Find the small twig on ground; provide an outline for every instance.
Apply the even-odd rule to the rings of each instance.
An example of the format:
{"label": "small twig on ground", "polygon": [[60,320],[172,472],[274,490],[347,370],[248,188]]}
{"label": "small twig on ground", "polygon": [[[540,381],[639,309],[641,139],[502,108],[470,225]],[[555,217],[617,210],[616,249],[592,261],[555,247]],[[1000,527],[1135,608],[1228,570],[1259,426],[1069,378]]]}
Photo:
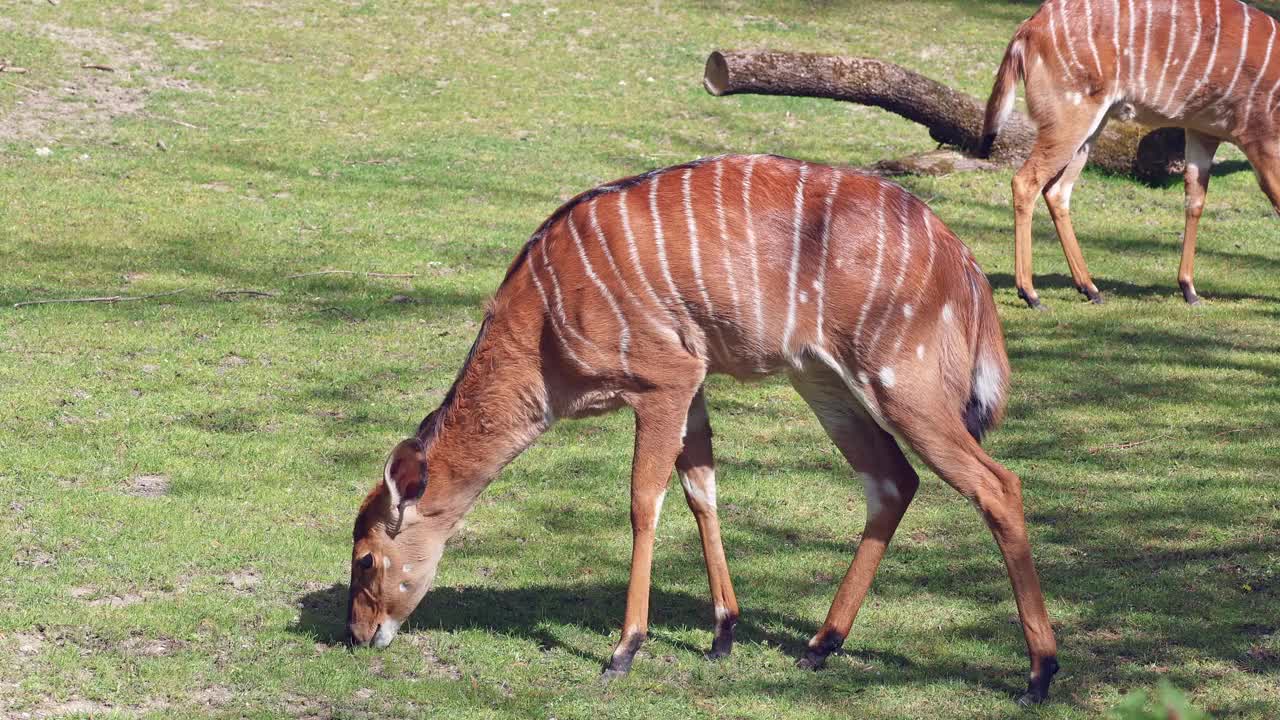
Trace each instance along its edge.
{"label": "small twig on ground", "polygon": [[206,130],[207,128],[172,118],[148,113],[146,116],[152,119],[169,122],[180,126],[198,130]]}
{"label": "small twig on ground", "polygon": [[332,312],[338,314],[348,321],[351,322],[360,322],[359,318],[340,308],[336,307],[325,307],[320,310],[320,312]]}
{"label": "small twig on ground", "polygon": [[188,287],[173,291],[141,296],[116,296],[46,299],[19,302],[12,305],[15,308],[32,305],[63,303],[109,303],[139,301],[175,295],[186,291]]}
{"label": "small twig on ground", "polygon": [[213,293],[217,296],[224,296],[241,295],[257,297],[275,297],[279,294],[270,292],[247,289],[220,289]]}
{"label": "small twig on ground", "polygon": [[21,89],[34,94],[40,92],[37,90],[29,86],[19,83],[14,82],[0,77],[0,82],[2,82]]}
{"label": "small twig on ground", "polygon": [[1171,434],[1162,434],[1156,436],[1144,439],[1103,445],[1090,448],[1086,451],[1091,455],[1095,455],[1105,450],[1125,450],[1144,445],[1157,440],[1171,437]]}
{"label": "small twig on ground", "polygon": [[4,73],[19,74],[24,74],[28,72],[27,68],[16,66],[8,65],[3,62],[0,62],[0,72]]}
{"label": "small twig on ground", "polygon": [[353,275],[362,275],[366,277],[375,278],[405,279],[415,277],[414,273],[395,273],[365,272],[345,270],[324,270],[288,275],[285,279],[295,279],[307,277],[338,274]]}
{"label": "small twig on ground", "polygon": [[80,67],[84,69],[91,69],[109,72],[115,72],[115,68],[107,65],[92,63],[83,63]]}

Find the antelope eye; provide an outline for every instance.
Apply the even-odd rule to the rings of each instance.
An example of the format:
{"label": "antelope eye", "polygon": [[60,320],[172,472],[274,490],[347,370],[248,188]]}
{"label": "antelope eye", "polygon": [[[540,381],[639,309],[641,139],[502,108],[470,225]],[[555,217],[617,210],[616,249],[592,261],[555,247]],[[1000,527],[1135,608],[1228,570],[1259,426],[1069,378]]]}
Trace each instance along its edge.
{"label": "antelope eye", "polygon": [[367,553],[358,560],[359,566],[363,569],[368,570],[373,566],[374,560],[372,553]]}

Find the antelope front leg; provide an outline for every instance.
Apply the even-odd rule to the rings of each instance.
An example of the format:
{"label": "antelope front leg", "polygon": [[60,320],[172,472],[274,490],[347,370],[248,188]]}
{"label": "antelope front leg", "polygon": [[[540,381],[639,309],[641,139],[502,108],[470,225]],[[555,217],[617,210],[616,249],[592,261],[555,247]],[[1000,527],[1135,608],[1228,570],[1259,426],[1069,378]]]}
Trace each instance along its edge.
{"label": "antelope front leg", "polygon": [[669,397],[635,405],[636,423],[636,436],[631,485],[631,518],[633,533],[633,550],[624,624],[620,640],[604,668],[602,677],[606,680],[628,673],[636,653],[647,636],[649,600],[655,531],[675,460],[681,449],[681,432],[691,392],[678,399]]}
{"label": "antelope front leg", "polygon": [[704,657],[714,660],[730,655],[734,639],[734,630],[739,617],[739,609],[733,588],[721,539],[716,503],[716,483],[712,444],[712,433],[701,389],[695,396],[688,413],[683,449],[675,462],[688,504],[695,517],[699,528],[715,615],[715,633],[711,649]]}

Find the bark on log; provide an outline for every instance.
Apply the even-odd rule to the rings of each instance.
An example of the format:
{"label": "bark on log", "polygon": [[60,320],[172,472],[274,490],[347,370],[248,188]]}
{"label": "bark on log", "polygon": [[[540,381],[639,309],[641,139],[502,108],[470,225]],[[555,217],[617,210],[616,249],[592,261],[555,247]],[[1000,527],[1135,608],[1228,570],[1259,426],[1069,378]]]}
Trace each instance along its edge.
{"label": "bark on log", "polygon": [[[940,143],[955,146],[972,153],[981,140],[985,102],[890,62],[867,58],[766,51],[712,51],[704,69],[704,87],[714,96],[748,93],[825,98],[881,107],[929,128],[930,136]],[[1090,155],[1090,165],[1118,174],[1130,175],[1148,182],[1183,172],[1183,130],[1174,128],[1155,130],[1131,123],[1110,122],[1099,137]],[[992,151],[991,159],[1006,165],[1019,164],[1029,153],[1037,131],[1027,116],[1015,111],[1004,125]]]}

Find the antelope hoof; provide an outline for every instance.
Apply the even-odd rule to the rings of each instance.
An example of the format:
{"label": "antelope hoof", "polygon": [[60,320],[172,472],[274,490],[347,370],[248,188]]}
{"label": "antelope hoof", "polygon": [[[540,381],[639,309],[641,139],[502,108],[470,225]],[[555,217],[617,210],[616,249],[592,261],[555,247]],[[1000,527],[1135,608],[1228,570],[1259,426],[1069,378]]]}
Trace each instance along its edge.
{"label": "antelope hoof", "polygon": [[1093,287],[1088,287],[1079,289],[1079,292],[1087,297],[1091,303],[1098,305],[1104,304],[1104,300],[1099,291]]}
{"label": "antelope hoof", "polygon": [[1201,299],[1197,294],[1193,285],[1189,282],[1184,281],[1179,283],[1181,289],[1185,300],[1189,305],[1195,306],[1201,304]]}
{"label": "antelope hoof", "polygon": [[828,655],[808,650],[803,658],[797,661],[797,667],[803,670],[815,671],[824,668]]}
{"label": "antelope hoof", "polygon": [[731,648],[721,649],[713,646],[713,648],[707,652],[703,654],[703,659],[709,661],[717,661],[729,656],[731,653]]}
{"label": "antelope hoof", "polygon": [[1030,309],[1040,311],[1048,310],[1040,301],[1037,295],[1029,294],[1020,287],[1017,292],[1019,298],[1023,300]]}
{"label": "antelope hoof", "polygon": [[1049,657],[1042,660],[1041,672],[1030,680],[1027,692],[1020,697],[1016,704],[1022,707],[1028,707],[1040,704],[1047,700],[1049,695],[1049,687],[1059,667],[1056,657]]}
{"label": "antelope hoof", "polygon": [[818,670],[825,666],[828,656],[842,646],[845,638],[833,631],[826,634],[820,634],[811,640],[804,656],[796,663],[799,668],[807,670]]}
{"label": "antelope hoof", "polygon": [[646,636],[646,633],[636,633],[624,638],[615,649],[609,660],[604,667],[601,676],[601,681],[605,683],[629,673],[635,657]]}

